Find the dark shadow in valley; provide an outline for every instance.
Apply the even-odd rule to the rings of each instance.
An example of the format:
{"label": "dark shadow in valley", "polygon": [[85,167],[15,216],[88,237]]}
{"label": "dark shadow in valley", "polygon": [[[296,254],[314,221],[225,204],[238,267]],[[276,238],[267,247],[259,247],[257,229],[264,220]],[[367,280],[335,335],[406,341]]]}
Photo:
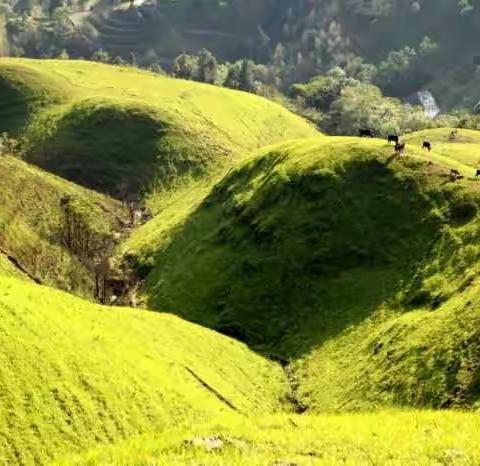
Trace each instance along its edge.
{"label": "dark shadow in valley", "polygon": [[401,175],[372,156],[364,156],[339,164],[334,170],[320,165],[303,170],[284,170],[281,155],[271,154],[235,171],[214,188],[206,200],[174,234],[169,246],[155,260],[155,267],[144,270],[149,308],[178,313],[182,317],[217,330],[245,342],[261,353],[281,359],[295,358],[369,316],[383,304],[394,299],[399,289],[406,290],[406,301],[415,302],[415,289],[407,286],[427,258],[441,227],[441,221],[431,214],[433,201],[418,189],[414,176],[404,166]]}

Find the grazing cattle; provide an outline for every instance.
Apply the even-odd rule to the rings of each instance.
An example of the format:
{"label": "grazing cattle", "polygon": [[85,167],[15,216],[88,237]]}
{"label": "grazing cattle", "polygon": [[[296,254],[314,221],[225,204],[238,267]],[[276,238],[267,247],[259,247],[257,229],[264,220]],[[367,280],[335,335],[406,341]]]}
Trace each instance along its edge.
{"label": "grazing cattle", "polygon": [[427,141],[424,141],[422,147],[424,149],[428,149],[426,150],[431,151],[432,147],[431,143]]}
{"label": "grazing cattle", "polygon": [[405,149],[406,143],[401,143],[401,144],[397,142],[395,146],[395,152],[399,154],[403,153]]}
{"label": "grazing cattle", "polygon": [[389,135],[388,138],[388,143],[394,142],[396,144],[400,143],[399,142],[399,137],[396,135]]}
{"label": "grazing cattle", "polygon": [[450,133],[449,138],[451,140],[455,140],[458,133],[458,130],[455,130]]}
{"label": "grazing cattle", "polygon": [[370,129],[360,129],[359,132],[359,137],[368,137],[373,138],[374,136],[373,131]]}
{"label": "grazing cattle", "polygon": [[475,177],[480,177],[480,169],[478,169],[477,168]]}

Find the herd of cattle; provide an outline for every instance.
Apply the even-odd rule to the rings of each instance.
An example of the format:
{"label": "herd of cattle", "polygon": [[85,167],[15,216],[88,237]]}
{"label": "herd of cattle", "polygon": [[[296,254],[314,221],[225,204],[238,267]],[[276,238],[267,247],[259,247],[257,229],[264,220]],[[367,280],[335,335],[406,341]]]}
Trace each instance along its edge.
{"label": "herd of cattle", "polygon": [[[395,152],[398,154],[402,154],[405,150],[406,144],[405,142],[401,142],[399,136],[391,134],[387,139],[389,144],[391,143],[395,143]],[[374,134],[373,130],[369,129],[359,129],[359,137],[367,137],[374,138]],[[460,171],[456,169],[451,169],[450,174],[450,178],[454,181],[464,178]],[[421,147],[425,150],[432,151],[432,146],[431,142],[424,140]],[[449,138],[451,140],[455,140],[459,131],[455,130],[450,133]],[[480,169],[476,169],[476,178],[480,177]]]}

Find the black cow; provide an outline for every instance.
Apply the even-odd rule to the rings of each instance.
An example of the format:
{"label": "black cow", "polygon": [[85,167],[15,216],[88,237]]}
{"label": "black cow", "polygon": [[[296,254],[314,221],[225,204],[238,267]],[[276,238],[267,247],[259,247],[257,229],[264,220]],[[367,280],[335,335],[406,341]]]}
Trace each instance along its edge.
{"label": "black cow", "polygon": [[395,152],[399,154],[403,153],[405,149],[406,145],[406,143],[401,143],[401,145],[398,141],[395,145]]}
{"label": "black cow", "polygon": [[428,149],[426,150],[431,151],[432,147],[431,143],[428,141],[424,141],[422,147],[424,149]]}
{"label": "black cow", "polygon": [[388,135],[388,143],[395,142],[393,143],[398,144],[399,142],[399,137],[396,135]]}
{"label": "black cow", "polygon": [[368,137],[373,138],[374,136],[373,131],[370,129],[360,129],[359,132],[359,137]]}
{"label": "black cow", "polygon": [[478,169],[477,168],[475,177],[480,177],[480,169]]}

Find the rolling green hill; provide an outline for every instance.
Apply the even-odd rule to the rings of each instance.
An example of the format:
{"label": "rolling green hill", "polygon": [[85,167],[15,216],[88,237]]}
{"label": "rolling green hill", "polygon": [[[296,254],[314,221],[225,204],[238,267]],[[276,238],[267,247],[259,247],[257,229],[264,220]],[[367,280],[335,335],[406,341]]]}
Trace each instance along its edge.
{"label": "rolling green hill", "polygon": [[80,295],[92,297],[94,292],[94,280],[90,265],[94,263],[98,254],[112,241],[116,232],[121,231],[128,218],[121,204],[105,196],[75,185],[30,165],[12,156],[0,155],[0,251],[0,271],[10,275],[19,276],[70,291]]}
{"label": "rolling green hill", "polygon": [[27,160],[80,184],[123,198],[137,195],[139,191],[150,193],[189,177],[197,177],[223,169],[244,157],[251,151],[266,144],[294,138],[314,136],[318,133],[304,121],[279,105],[253,95],[201,84],[167,78],[133,68],[109,66],[91,62],[73,61],[0,59],[0,89],[2,93],[2,104],[0,108],[0,130],[23,136],[27,139]]}
{"label": "rolling green hill", "polygon": [[[414,408],[459,408],[473,410],[480,408],[480,246],[480,183],[474,176],[479,163],[480,135],[463,129],[452,142],[449,128],[406,135],[407,151],[399,156],[384,140],[321,136],[303,120],[274,103],[248,94],[162,77],[130,68],[83,62],[0,59],[0,128],[22,139],[25,161],[5,154],[0,157],[0,463],[12,464],[222,464],[478,464],[480,451],[474,438],[479,422],[475,413],[410,411]],[[153,311],[102,306],[32,282],[36,281],[92,298],[94,285],[93,263],[108,254],[115,240],[118,247],[110,262],[120,266],[141,305]],[[143,198],[155,217],[133,230],[123,205],[115,197],[125,200]],[[431,153],[420,148],[424,139],[434,144]],[[464,177],[453,181],[450,169],[459,170]]]}
{"label": "rolling green hill", "polygon": [[241,415],[279,410],[285,391],[281,369],[251,352],[242,344],[169,315],[94,305],[54,290],[0,276],[0,382],[2,402],[0,408],[0,460],[7,464],[45,464],[54,457],[152,431],[160,432],[234,413]]}
{"label": "rolling green hill", "polygon": [[[182,209],[184,199],[136,231],[122,247],[122,256],[146,278],[142,293],[146,307],[165,309],[248,342],[257,350],[296,362],[291,366],[299,385],[298,393],[301,406],[317,411],[373,408],[380,405],[445,406],[451,404],[473,404],[477,398],[477,356],[471,344],[479,315],[472,299],[479,270],[479,229],[478,214],[480,186],[473,178],[474,170],[453,148],[449,153],[421,151],[420,140],[439,132],[411,136],[406,155],[398,157],[384,141],[349,138],[327,138],[289,142],[266,148],[233,171],[207,195],[200,193],[202,201],[196,209]],[[460,169],[467,178],[457,182],[449,181],[450,168]],[[461,131],[458,144],[473,133]]]}

